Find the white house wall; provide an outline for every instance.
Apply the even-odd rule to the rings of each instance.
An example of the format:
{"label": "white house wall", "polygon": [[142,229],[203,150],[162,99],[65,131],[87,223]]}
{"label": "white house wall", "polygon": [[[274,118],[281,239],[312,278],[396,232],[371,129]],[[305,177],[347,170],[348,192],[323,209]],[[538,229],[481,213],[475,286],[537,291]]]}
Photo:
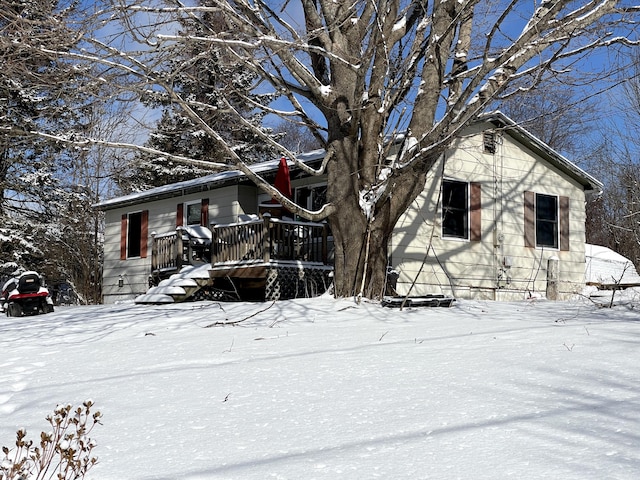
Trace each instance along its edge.
{"label": "white house wall", "polygon": [[[585,234],[584,192],[581,186],[505,134],[499,134],[495,154],[484,153],[482,130],[477,128],[454,145],[432,172],[427,181],[425,191],[400,220],[394,233],[391,248],[392,264],[400,273],[397,290],[401,294],[421,295],[439,293],[451,294],[458,298],[512,299],[545,292],[548,258],[558,256],[560,275],[559,289],[562,296],[567,296],[580,290],[584,284],[585,254],[584,250]],[[570,251],[524,247],[524,191],[569,197]],[[442,161],[445,161],[444,176],[449,179],[468,182],[478,182],[481,186],[481,241],[441,238],[441,208],[439,197],[442,175]]]}
{"label": "white house wall", "polygon": [[[133,206],[112,209],[105,212],[105,229],[103,287],[103,303],[109,303],[130,300],[146,292],[149,286],[149,276],[151,272],[151,236],[153,232],[160,234],[174,231],[176,227],[177,204],[203,200],[203,198],[209,198],[209,223],[229,223],[237,221],[240,214],[245,212],[239,202],[238,186],[234,185],[212,190],[188,194],[183,196],[150,201]],[[148,209],[148,253],[146,258],[134,258],[120,259],[120,232],[122,215],[143,211]],[[248,194],[244,192],[243,197],[248,202],[246,198]],[[118,285],[122,276],[122,286]]]}
{"label": "white house wall", "polygon": [[[517,299],[545,292],[548,260],[553,256],[559,257],[560,294],[566,296],[580,290],[584,284],[585,258],[585,195],[583,186],[504,132],[498,131],[495,154],[484,153],[482,131],[486,128],[493,128],[491,124],[477,124],[466,131],[433,169],[427,180],[424,192],[407,211],[397,224],[390,247],[391,264],[399,273],[397,291],[401,294],[421,295],[435,293],[451,294],[458,298]],[[244,184],[208,189],[175,197],[139,203],[129,207],[106,208],[103,284],[104,303],[133,299],[146,291],[151,270],[151,234],[172,232],[176,225],[176,210],[178,203],[209,199],[209,223],[225,224],[239,221],[241,214],[257,214],[259,202],[269,201],[269,196],[253,186]],[[570,247],[568,251],[525,247],[524,237],[524,191],[569,198]],[[444,178],[481,185],[481,240],[477,241],[442,238],[439,195],[444,168]],[[121,215],[148,210],[148,254],[146,258],[120,259]],[[300,178],[292,181],[293,188],[326,182],[325,176]]]}

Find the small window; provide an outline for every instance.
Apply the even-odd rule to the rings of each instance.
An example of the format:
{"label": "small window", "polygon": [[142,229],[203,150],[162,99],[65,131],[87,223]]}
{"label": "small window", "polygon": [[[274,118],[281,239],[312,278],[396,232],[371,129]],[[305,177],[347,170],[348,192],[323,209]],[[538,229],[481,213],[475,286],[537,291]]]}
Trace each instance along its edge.
{"label": "small window", "polygon": [[442,233],[443,237],[448,237],[465,239],[469,239],[469,216],[468,183],[449,180],[444,180],[442,186],[442,203],[443,207],[442,222]]}
{"label": "small window", "polygon": [[496,151],[496,139],[495,132],[491,131],[483,131],[483,142],[484,152],[487,153],[494,154]]}
{"label": "small window", "polygon": [[200,202],[195,203],[185,204],[186,216],[185,221],[186,219],[186,225],[201,225],[201,217],[202,203]]}
{"label": "small window", "polygon": [[536,194],[536,205],[535,209],[536,229],[536,246],[543,247],[558,248],[558,197],[541,194]]}
{"label": "small window", "polygon": [[144,210],[140,212],[128,213],[123,213],[121,218],[120,239],[120,259],[125,260],[128,258],[146,258],[147,254],[148,232],[148,210]]}
{"label": "small window", "polygon": [[327,188],[326,183],[322,185],[317,185],[301,187],[295,189],[295,200],[297,204],[312,211],[318,211],[326,202]]}
{"label": "small window", "polygon": [[128,214],[127,243],[127,257],[141,257],[142,222],[142,212]]}

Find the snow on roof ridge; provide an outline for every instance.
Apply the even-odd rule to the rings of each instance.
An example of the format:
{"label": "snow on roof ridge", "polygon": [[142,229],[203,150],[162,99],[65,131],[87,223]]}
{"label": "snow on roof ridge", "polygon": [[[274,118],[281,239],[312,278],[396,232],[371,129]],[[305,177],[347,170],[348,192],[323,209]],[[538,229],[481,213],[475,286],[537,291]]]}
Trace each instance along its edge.
{"label": "snow on roof ridge", "polygon": [[[245,174],[230,167],[230,170],[214,173],[194,179],[168,184],[150,189],[108,199],[92,205],[95,208],[115,207],[117,205],[124,203],[128,203],[146,198],[178,191],[212,183],[216,183],[235,178],[245,177]],[[257,173],[263,173],[277,170],[280,159],[276,160],[270,160],[250,165],[249,168]],[[325,152],[322,148],[298,155],[297,160],[304,163],[310,162],[323,157]],[[289,160],[288,163],[294,165],[293,161]]]}

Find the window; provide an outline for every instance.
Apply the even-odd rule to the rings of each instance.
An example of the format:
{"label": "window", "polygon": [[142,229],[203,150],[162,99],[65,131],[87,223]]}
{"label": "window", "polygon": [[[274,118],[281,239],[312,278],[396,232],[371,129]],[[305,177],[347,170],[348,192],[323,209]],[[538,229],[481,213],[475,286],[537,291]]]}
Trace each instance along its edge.
{"label": "window", "polygon": [[569,215],[570,210],[569,197],[541,194],[528,191],[524,195],[524,209],[525,217],[524,234],[525,246],[530,247],[554,248],[564,251],[570,250]]}
{"label": "window", "polygon": [[209,203],[209,198],[206,198],[196,201],[180,203],[177,206],[176,226],[191,225],[197,225],[208,226],[209,221],[208,217]]}
{"label": "window", "polygon": [[137,212],[122,215],[121,226],[121,236],[120,255],[121,259],[134,258],[146,258],[147,254],[148,232],[148,210]]}
{"label": "window", "polygon": [[450,237],[468,239],[469,230],[468,211],[469,207],[468,196],[468,184],[464,182],[444,180],[442,186],[442,202],[443,206],[442,223],[442,231],[443,237]]}
{"label": "window", "polygon": [[129,214],[127,236],[128,240],[127,245],[127,257],[140,257],[141,249],[140,245],[141,241],[142,225],[142,212]]}
{"label": "window", "polygon": [[198,203],[193,203],[185,204],[186,214],[186,225],[201,225],[201,220],[202,206],[201,202],[196,202]]}
{"label": "window", "polygon": [[443,206],[442,223],[442,233],[443,237],[467,239],[471,241],[481,241],[482,237],[481,220],[481,184],[477,182],[465,182],[449,180],[443,180],[442,189],[442,202]]}
{"label": "window", "polygon": [[326,202],[327,186],[325,185],[315,185],[311,186],[300,187],[295,189],[295,200],[298,205],[313,211],[319,210]]}
{"label": "window", "polygon": [[558,198],[554,196],[540,194],[536,194],[535,219],[536,217],[536,246],[543,247],[558,248]]}

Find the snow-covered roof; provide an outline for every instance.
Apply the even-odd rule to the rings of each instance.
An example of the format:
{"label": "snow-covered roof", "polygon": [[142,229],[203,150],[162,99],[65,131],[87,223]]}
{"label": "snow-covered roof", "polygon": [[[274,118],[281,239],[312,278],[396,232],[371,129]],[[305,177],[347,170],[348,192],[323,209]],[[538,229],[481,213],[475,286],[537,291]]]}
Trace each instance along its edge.
{"label": "snow-covered roof", "polygon": [[[194,179],[165,185],[147,190],[117,197],[94,204],[93,207],[103,210],[108,210],[124,206],[132,205],[194,191],[204,191],[240,181],[247,178],[245,174],[237,170],[222,171]],[[279,159],[255,164],[249,166],[258,176],[278,171]],[[297,156],[297,160],[304,163],[309,163],[324,157],[324,150],[317,150]],[[289,162],[290,169],[295,169],[295,163]]]}
{"label": "snow-covered roof", "polygon": [[[478,118],[478,122],[490,122],[502,127],[517,140],[535,151],[548,162],[582,185],[585,190],[599,194],[603,188],[603,184],[540,140],[501,112],[497,111],[482,115]],[[205,191],[246,179],[245,175],[241,172],[236,170],[229,170],[186,181],[165,185],[148,190],[114,198],[97,203],[94,208],[108,210],[120,207],[133,205],[162,198],[166,198],[195,191]],[[277,171],[279,159],[255,164],[249,167],[256,173],[261,175]],[[324,150],[317,150],[298,155],[297,160],[306,163],[321,159],[325,154]],[[290,168],[295,170],[295,164],[290,162]]]}
{"label": "snow-covered roof", "polygon": [[623,285],[632,285],[636,284],[640,285],[640,276],[632,262],[623,256],[606,247],[588,244],[585,244],[585,251],[586,258],[585,281],[586,284],[591,284],[612,285],[616,284]]}

